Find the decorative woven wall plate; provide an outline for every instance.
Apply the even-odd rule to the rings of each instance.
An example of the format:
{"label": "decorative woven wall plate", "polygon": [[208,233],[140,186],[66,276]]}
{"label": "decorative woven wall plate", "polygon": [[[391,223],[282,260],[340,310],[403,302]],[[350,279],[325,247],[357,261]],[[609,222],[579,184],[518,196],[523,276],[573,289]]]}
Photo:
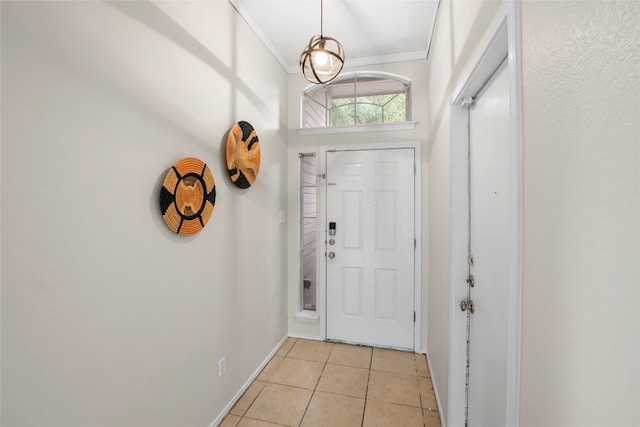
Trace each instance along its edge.
{"label": "decorative woven wall plate", "polygon": [[198,232],[206,225],[214,209],[216,194],[215,184],[213,176],[206,164],[197,158],[189,157],[180,160],[171,167],[166,176],[160,194],[160,206],[164,221],[173,232],[186,235]]}
{"label": "decorative woven wall plate", "polygon": [[232,127],[227,138],[226,153],[226,160],[229,174],[233,183],[240,188],[248,188],[254,183],[259,171],[261,158],[261,153],[259,139],[252,125],[245,121],[240,121]]}

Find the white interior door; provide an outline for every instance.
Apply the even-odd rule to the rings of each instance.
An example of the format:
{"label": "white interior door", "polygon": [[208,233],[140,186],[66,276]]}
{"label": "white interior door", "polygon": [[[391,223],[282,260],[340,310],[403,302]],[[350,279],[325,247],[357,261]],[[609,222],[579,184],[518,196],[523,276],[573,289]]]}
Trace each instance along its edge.
{"label": "white interior door", "polygon": [[327,338],[347,342],[410,349],[414,348],[414,294],[415,290],[414,203],[415,158],[414,149],[385,149],[379,150],[328,151],[326,160],[327,210],[327,264]]}
{"label": "white interior door", "polygon": [[514,212],[516,193],[513,158],[514,145],[510,139],[509,77],[505,61],[477,96],[470,112],[470,217],[469,250],[471,259],[468,272],[473,276],[473,286],[469,286],[469,299],[472,303],[473,310],[468,310],[469,323],[468,425],[473,427],[480,426],[507,426],[507,390],[509,334],[509,294],[514,286],[514,248],[516,224]]}

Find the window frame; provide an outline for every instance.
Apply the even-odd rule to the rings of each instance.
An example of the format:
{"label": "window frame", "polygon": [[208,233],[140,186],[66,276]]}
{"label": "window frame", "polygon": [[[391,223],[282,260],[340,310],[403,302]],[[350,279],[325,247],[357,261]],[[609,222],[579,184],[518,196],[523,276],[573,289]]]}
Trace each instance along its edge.
{"label": "window frame", "polygon": [[[319,245],[317,240],[319,235],[318,230],[318,199],[317,195],[318,187],[317,179],[318,159],[315,152],[298,152],[299,184],[298,193],[299,201],[299,233],[300,275],[299,282],[300,296],[299,300],[300,311],[311,311],[316,312],[318,306],[317,302],[318,264],[317,258]],[[313,265],[311,278],[315,295],[313,295],[313,308],[306,308],[304,300],[305,260],[306,255],[311,255],[310,259]],[[308,247],[305,243],[305,226],[312,224],[313,244]],[[313,215],[306,214],[305,206],[309,199],[314,206]],[[308,176],[309,172],[305,170],[305,163],[311,165],[311,177],[312,183],[305,180],[305,175]],[[306,197],[306,188],[312,188],[313,196]],[[307,247],[311,248],[310,252],[304,251]],[[304,161],[309,158],[312,161]],[[313,220],[309,222],[305,220]]]}
{"label": "window frame", "polygon": [[[400,75],[385,72],[373,71],[358,71],[354,72],[345,73],[336,79],[326,85],[312,84],[302,89],[300,97],[300,127],[298,130],[298,135],[306,135],[340,133],[395,130],[405,130],[414,129],[417,122],[412,120],[413,110],[412,80]],[[328,86],[349,80],[354,81],[354,89],[353,98],[355,102],[347,105],[357,105],[358,91],[358,78],[376,79],[385,80],[393,80],[401,83],[405,85],[405,92],[406,99],[405,116],[407,120],[400,122],[387,122],[371,124],[358,124],[342,126],[335,126],[305,127],[307,112],[306,108],[308,95],[324,86]],[[328,106],[329,100],[325,99],[324,105],[310,97],[309,99],[318,103],[325,111],[325,123],[330,123],[330,113],[332,108]]]}

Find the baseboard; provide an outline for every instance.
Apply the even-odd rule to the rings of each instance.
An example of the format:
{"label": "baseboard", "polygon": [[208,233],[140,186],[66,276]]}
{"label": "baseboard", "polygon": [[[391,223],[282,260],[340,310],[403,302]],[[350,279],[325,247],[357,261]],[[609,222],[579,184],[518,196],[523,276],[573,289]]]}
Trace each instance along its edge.
{"label": "baseboard", "polygon": [[209,427],[214,427],[218,426],[227,415],[236,403],[241,397],[248,388],[258,376],[263,369],[277,352],[284,343],[288,337],[286,334],[281,340],[253,373],[231,400],[213,421]]}
{"label": "baseboard", "polygon": [[310,340],[323,341],[323,339],[318,336],[301,334],[297,334],[293,333],[295,334],[289,334],[289,337],[293,338],[297,338]]}
{"label": "baseboard", "polygon": [[433,380],[433,374],[432,367],[429,354],[425,351],[424,353],[426,356],[427,361],[430,375],[431,375],[431,382],[433,387],[434,393],[436,400],[440,422],[441,427],[446,427],[446,424],[444,423],[442,407],[436,383]]}

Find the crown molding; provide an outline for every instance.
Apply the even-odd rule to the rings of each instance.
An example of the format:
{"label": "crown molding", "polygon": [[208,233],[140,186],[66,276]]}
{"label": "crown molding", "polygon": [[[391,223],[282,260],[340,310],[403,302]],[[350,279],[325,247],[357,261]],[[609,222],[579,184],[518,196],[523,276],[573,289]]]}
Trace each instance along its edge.
{"label": "crown molding", "polygon": [[244,6],[237,0],[228,0],[234,8],[249,26],[262,42],[265,46],[271,53],[284,70],[290,73],[289,68],[286,62],[279,53],[275,47],[266,36],[264,33],[253,19]]}

